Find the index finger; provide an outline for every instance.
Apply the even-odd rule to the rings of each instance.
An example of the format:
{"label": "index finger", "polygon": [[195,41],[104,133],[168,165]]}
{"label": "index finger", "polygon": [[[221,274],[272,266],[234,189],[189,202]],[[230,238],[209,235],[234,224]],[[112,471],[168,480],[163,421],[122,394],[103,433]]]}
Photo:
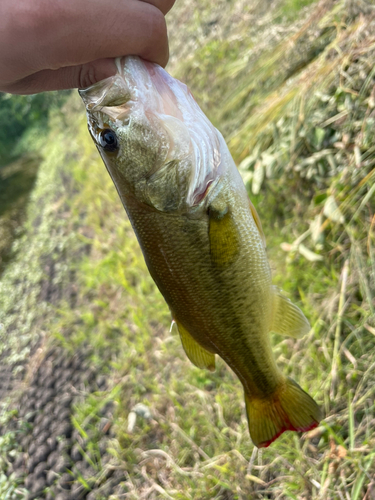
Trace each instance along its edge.
{"label": "index finger", "polygon": [[[159,64],[165,67],[169,56],[167,32],[164,16],[159,9],[147,2],[135,0],[119,1],[106,3],[103,10],[103,0],[90,0],[88,13],[82,6],[87,2],[77,2],[82,12],[77,12],[74,1],[74,10],[61,7],[63,11],[58,22],[48,28],[43,41],[43,46],[48,69],[54,69],[58,67],[82,64],[98,59],[128,55],[137,55],[143,58]],[[72,2],[63,2],[63,5],[70,4]],[[65,16],[65,22],[61,22],[63,16]]]}
{"label": "index finger", "polygon": [[[164,16],[159,8],[149,2],[136,0],[113,0],[103,5],[103,0],[66,0],[62,2],[52,2],[41,0],[36,0],[32,3],[16,2],[15,11],[12,15],[12,22],[4,20],[3,42],[11,44],[13,50],[4,52],[2,63],[2,83],[7,85],[42,71],[82,65],[98,60],[119,57],[127,55],[137,55],[147,60],[165,66],[169,56],[167,30]],[[166,0],[149,0],[155,4]]]}

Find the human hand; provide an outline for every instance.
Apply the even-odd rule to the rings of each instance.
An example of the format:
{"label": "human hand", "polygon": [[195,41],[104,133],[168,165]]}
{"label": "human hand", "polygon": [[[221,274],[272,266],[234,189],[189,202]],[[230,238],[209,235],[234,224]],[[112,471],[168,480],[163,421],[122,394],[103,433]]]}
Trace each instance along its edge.
{"label": "human hand", "polygon": [[30,94],[44,91],[86,87],[116,73],[114,58],[127,55],[136,55],[165,67],[169,56],[167,33],[164,16],[174,4],[174,0],[99,0],[0,0],[0,91],[16,94]]}

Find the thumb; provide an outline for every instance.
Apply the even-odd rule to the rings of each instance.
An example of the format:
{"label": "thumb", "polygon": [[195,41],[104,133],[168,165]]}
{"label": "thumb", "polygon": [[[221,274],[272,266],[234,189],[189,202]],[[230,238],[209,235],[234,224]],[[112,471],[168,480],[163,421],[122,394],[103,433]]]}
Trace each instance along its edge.
{"label": "thumb", "polygon": [[84,64],[60,68],[56,70],[43,70],[28,76],[3,88],[2,91],[14,94],[31,94],[44,91],[70,89],[73,88],[85,88],[99,81],[114,75],[117,71],[114,59],[105,58]]}

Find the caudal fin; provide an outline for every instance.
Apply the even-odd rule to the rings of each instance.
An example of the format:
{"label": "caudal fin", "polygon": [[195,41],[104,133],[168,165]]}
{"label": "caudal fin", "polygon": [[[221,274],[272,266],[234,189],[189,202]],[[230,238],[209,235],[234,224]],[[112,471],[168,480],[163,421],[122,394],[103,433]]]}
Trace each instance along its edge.
{"label": "caudal fin", "polygon": [[277,391],[269,398],[260,399],[250,398],[245,394],[245,399],[251,439],[257,447],[267,447],[285,431],[289,430],[303,432],[307,431],[316,427],[321,419],[321,412],[318,406],[312,398],[296,383],[290,379],[286,379]]}

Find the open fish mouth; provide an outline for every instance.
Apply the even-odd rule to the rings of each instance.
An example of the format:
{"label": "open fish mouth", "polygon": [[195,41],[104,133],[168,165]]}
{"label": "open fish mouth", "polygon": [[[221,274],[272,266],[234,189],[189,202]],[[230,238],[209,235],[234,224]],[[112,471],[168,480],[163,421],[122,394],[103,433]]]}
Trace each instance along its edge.
{"label": "open fish mouth", "polygon": [[131,93],[126,81],[121,74],[116,74],[89,87],[78,91],[86,107],[89,124],[93,126],[95,121],[95,127],[103,128],[108,120],[109,117],[114,123],[120,124],[128,116],[130,109],[128,104],[131,99]]}
{"label": "open fish mouth", "polygon": [[[179,108],[177,99],[170,86],[174,79],[158,66],[141,60],[137,57],[129,56],[125,58],[116,58],[118,73],[85,89],[79,90],[80,95],[86,106],[87,111],[92,114],[99,112],[108,114],[111,118],[120,119],[124,108],[129,109],[127,103],[132,102],[133,108],[137,104],[148,111],[174,117],[183,120],[183,116]],[[182,82],[177,82],[182,86]]]}
{"label": "open fish mouth", "polygon": [[101,108],[106,107],[120,106],[126,103],[130,98],[130,89],[127,88],[125,80],[120,74],[116,74],[89,87],[78,91],[88,111],[93,112]]}
{"label": "open fish mouth", "polygon": [[90,131],[95,138],[96,130],[112,125],[122,127],[130,117],[143,119],[152,115],[158,120],[170,137],[171,151],[178,156],[177,146],[181,141],[181,131],[183,130],[184,142],[190,141],[189,149],[192,159],[192,170],[186,202],[191,206],[197,205],[205,196],[208,189],[223,172],[222,159],[223,140],[220,134],[210,122],[199,107],[186,85],[170,76],[164,69],[155,64],[144,61],[134,55],[116,59],[118,70],[117,74],[85,89],[79,91],[87,110]]}

